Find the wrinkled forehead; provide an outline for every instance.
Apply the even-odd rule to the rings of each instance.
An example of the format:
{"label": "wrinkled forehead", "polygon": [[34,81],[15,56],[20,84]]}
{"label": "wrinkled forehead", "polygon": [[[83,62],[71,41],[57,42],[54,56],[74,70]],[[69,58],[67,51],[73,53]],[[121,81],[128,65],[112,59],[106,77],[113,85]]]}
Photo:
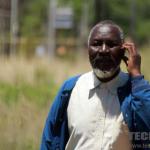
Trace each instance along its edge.
{"label": "wrinkled forehead", "polygon": [[112,29],[108,26],[105,25],[105,26],[98,27],[95,29],[101,33],[108,33],[112,32]]}
{"label": "wrinkled forehead", "polygon": [[114,36],[115,37],[121,40],[123,40],[123,34],[121,30],[120,28],[119,30],[119,27],[112,25],[96,25],[91,31],[90,35],[89,36],[89,40],[92,36],[92,38],[98,35],[104,35],[113,34]]}
{"label": "wrinkled forehead", "polygon": [[112,33],[116,35],[116,36],[119,35],[120,35],[120,31],[116,26],[110,25],[99,25],[98,27],[97,25],[93,31],[93,34],[99,33],[100,34],[111,34]]}

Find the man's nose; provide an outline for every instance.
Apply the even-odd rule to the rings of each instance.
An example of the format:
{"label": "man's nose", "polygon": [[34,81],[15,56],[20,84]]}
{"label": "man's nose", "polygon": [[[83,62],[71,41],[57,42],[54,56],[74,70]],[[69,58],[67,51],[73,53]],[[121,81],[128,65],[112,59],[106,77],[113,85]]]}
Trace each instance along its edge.
{"label": "man's nose", "polygon": [[109,52],[109,48],[107,46],[105,42],[104,41],[100,49],[99,48],[99,52],[104,53],[108,53]]}
{"label": "man's nose", "polygon": [[102,51],[105,51],[106,49],[106,45],[103,41],[102,47]]}

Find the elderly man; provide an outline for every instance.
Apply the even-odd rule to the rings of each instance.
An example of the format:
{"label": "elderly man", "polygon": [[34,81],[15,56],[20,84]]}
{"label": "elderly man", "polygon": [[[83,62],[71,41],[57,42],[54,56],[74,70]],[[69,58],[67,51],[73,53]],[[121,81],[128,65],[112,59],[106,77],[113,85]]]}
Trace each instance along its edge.
{"label": "elderly man", "polygon": [[[150,149],[150,115],[149,111],[150,105],[150,86],[141,73],[140,66],[141,68],[141,58],[134,44],[130,42],[124,42],[124,37],[122,29],[116,24],[111,21],[102,21],[93,27],[90,33],[88,41],[88,45],[89,59],[92,67],[92,71],[69,79],[63,85],[54,101],[47,119],[43,133],[41,146],[41,150],[108,150],[112,149],[116,150],[143,149]],[[121,72],[120,65],[122,59],[124,61],[127,67],[128,73]],[[128,54],[128,58],[124,55],[126,50]]]}

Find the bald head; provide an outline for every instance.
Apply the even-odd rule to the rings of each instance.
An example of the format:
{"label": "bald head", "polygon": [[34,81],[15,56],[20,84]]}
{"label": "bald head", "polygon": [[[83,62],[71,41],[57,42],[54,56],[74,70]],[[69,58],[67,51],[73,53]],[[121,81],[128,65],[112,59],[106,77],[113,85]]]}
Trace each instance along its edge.
{"label": "bald head", "polygon": [[92,35],[95,31],[100,31],[101,33],[105,33],[112,32],[109,30],[111,30],[116,33],[118,33],[118,35],[121,41],[122,40],[123,42],[124,38],[124,34],[123,31],[120,26],[113,22],[114,21],[108,20],[104,20],[106,21],[102,21],[97,24],[91,29],[88,39],[88,45],[89,47],[89,43]]}

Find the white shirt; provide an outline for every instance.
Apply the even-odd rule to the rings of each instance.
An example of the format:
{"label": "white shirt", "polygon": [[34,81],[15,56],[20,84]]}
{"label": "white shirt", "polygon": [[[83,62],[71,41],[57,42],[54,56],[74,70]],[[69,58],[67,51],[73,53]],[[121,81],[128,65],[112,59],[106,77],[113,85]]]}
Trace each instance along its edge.
{"label": "white shirt", "polygon": [[128,128],[124,122],[122,114],[120,110],[120,106],[117,94],[117,88],[124,85],[128,79],[128,75],[122,72],[118,73],[120,74],[112,80],[106,83],[100,82],[92,71],[88,73],[84,74],[80,77],[75,86],[72,92],[69,102],[67,110],[68,120],[68,124],[69,132],[70,136],[67,144],[65,150],[108,150],[112,149],[117,150],[127,150],[131,149],[131,144],[130,144]]}

